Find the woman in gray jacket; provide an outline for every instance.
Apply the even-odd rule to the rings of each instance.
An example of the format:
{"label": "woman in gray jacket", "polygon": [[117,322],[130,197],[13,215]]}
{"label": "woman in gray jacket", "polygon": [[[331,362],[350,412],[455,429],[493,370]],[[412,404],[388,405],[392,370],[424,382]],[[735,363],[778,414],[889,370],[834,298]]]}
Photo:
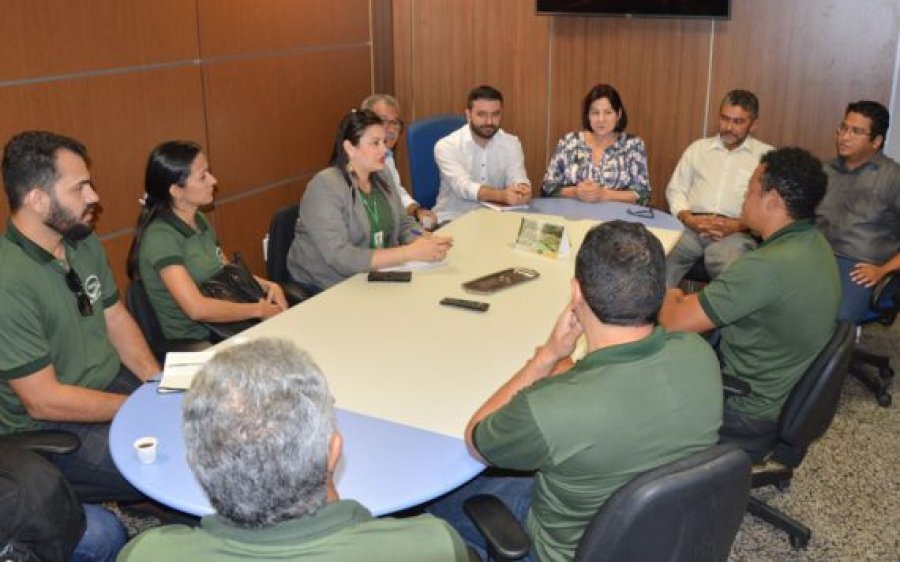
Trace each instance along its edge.
{"label": "woman in gray jacket", "polygon": [[371,110],[354,110],[342,119],[338,127],[329,167],[318,173],[309,183],[301,199],[294,239],[287,260],[288,269],[293,279],[314,294],[358,273],[401,265],[409,261],[439,261],[445,258],[453,239],[428,234],[415,220],[406,214],[384,168],[386,154],[385,131],[381,119]]}

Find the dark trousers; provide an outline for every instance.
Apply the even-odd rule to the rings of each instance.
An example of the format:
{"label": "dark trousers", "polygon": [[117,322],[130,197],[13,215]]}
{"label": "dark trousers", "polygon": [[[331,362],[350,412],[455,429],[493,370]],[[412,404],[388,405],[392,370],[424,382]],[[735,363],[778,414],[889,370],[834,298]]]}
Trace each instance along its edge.
{"label": "dark trousers", "polygon": [[719,433],[721,442],[734,442],[747,452],[754,462],[760,462],[771,449],[773,440],[777,434],[778,428],[778,421],[753,418],[749,417],[730,408],[726,400],[723,410],[723,421]]}
{"label": "dark trousers", "polygon": [[[72,487],[79,500],[86,503],[99,503],[105,501],[146,501],[145,497],[125,480],[113,463],[109,449],[109,423],[45,422],[41,422],[41,429],[63,430],[76,434],[82,442],[77,450],[68,454],[50,455],[51,460],[55,463]],[[129,395],[140,386],[141,381],[123,366],[118,374],[105,390],[114,393]]]}

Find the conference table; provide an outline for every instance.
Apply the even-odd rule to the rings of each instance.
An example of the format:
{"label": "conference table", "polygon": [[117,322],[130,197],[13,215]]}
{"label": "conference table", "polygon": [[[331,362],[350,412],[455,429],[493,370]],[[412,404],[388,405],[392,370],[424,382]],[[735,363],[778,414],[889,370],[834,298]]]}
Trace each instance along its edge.
{"label": "conference table", "polygon": [[[408,508],[442,495],[476,476],[485,467],[468,454],[461,435],[469,418],[485,399],[524,364],[535,348],[544,341],[569,298],[575,255],[587,230],[599,221],[620,219],[645,223],[669,251],[681,237],[681,223],[657,210],[650,218],[646,208],[616,203],[586,204],[560,199],[536,199],[526,213],[478,209],[442,227],[440,234],[454,237],[454,246],[444,264],[414,270],[410,283],[371,283],[361,273],[221,344],[217,348],[262,337],[281,337],[295,342],[313,356],[325,374],[337,406],[336,422],[344,443],[343,458],[334,477],[340,496],[357,500],[378,516]],[[157,393],[158,382],[149,382],[133,394],[116,414],[110,429],[110,447],[114,462],[127,480],[147,496],[183,512],[201,516],[214,512],[187,465],[181,431],[181,393]],[[573,249],[567,257],[550,258],[514,248],[514,243],[522,218],[545,220],[565,226]],[[460,284],[507,267],[534,268],[541,275],[534,280],[487,296],[464,293]],[[140,464],[131,445],[137,438],[150,435],[159,440],[157,460],[151,464]],[[489,302],[489,311],[482,313],[439,305],[444,296]]]}

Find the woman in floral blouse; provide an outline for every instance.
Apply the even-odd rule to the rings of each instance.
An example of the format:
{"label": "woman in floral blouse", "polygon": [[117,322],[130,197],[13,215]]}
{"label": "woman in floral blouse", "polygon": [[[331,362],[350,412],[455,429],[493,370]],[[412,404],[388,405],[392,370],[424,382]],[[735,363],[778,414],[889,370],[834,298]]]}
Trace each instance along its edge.
{"label": "woman in floral blouse", "polygon": [[642,139],[624,132],[627,124],[627,115],[618,92],[611,85],[599,84],[590,89],[583,102],[582,123],[585,130],[568,133],[560,140],[543,179],[542,188],[546,195],[576,198],[584,202],[615,201],[650,205],[650,194],[646,150]]}

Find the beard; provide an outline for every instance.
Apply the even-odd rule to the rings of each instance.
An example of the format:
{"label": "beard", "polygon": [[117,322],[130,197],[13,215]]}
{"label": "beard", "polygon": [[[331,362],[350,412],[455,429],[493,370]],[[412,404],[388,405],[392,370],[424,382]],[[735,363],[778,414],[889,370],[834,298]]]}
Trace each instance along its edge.
{"label": "beard", "polygon": [[51,196],[50,209],[50,213],[44,224],[57,232],[64,238],[71,241],[78,241],[84,239],[92,233],[93,229],[93,224],[86,218],[90,215],[95,214],[96,208],[96,204],[89,204],[86,208],[81,217],[77,217],[62,206],[55,196]]}
{"label": "beard", "polygon": [[473,133],[477,136],[483,139],[489,140],[496,134],[499,129],[499,126],[487,125],[476,127],[470,123],[470,128]]}

